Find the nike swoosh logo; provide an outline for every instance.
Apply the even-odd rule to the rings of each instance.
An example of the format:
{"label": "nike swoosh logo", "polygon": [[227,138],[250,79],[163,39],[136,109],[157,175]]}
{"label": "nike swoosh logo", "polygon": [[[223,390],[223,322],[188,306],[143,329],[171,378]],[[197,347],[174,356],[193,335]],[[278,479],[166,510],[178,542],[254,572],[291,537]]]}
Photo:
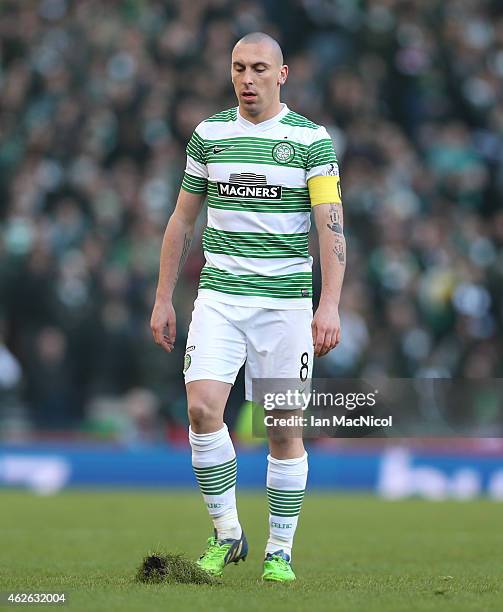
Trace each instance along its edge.
{"label": "nike swoosh logo", "polygon": [[230,146],[221,147],[217,146],[214,146],[213,149],[213,154],[217,154],[228,149],[232,147],[234,145],[230,145]]}

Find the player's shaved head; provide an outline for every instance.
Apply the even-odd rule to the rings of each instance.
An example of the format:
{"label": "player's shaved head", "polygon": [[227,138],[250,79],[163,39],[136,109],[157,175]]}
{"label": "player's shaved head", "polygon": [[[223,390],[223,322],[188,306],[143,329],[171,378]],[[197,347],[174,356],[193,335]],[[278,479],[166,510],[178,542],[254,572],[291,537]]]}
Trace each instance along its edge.
{"label": "player's shaved head", "polygon": [[244,118],[256,123],[265,120],[279,113],[282,107],[280,100],[280,88],[286,82],[288,74],[288,66],[283,64],[283,54],[280,46],[276,40],[264,32],[254,32],[244,36],[235,45],[232,52],[231,65],[231,71],[232,81],[239,104],[240,112]]}
{"label": "player's shaved head", "polygon": [[271,36],[263,32],[252,32],[241,38],[236,44],[234,48],[235,50],[239,45],[254,44],[258,44],[266,46],[270,49],[272,58],[278,66],[283,65],[283,55],[282,50],[278,42]]}

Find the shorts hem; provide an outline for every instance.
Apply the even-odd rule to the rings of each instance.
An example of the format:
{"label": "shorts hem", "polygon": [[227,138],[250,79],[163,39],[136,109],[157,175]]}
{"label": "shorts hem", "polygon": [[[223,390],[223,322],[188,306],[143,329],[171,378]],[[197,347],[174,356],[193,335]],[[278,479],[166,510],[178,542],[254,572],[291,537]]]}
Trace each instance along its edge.
{"label": "shorts hem", "polygon": [[190,376],[184,375],[185,384],[195,381],[200,380],[212,380],[220,382],[228,383],[229,384],[234,385],[236,378],[220,376],[212,374],[197,374]]}

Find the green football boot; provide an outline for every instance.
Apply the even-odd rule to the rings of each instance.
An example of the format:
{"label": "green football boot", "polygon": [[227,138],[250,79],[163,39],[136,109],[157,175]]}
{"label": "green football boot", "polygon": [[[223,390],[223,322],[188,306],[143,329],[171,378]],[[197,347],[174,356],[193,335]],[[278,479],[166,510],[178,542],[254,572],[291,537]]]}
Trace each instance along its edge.
{"label": "green football boot", "polygon": [[245,561],[248,553],[248,546],[246,538],[243,531],[240,539],[230,539],[218,540],[216,530],[215,534],[207,540],[208,546],[206,550],[196,562],[198,566],[210,574],[217,577],[222,576],[224,567],[232,562],[237,563],[241,560]]}
{"label": "green football boot", "polygon": [[282,550],[278,550],[273,553],[267,553],[264,562],[263,569],[262,580],[266,581],[285,582],[295,581],[296,577],[290,562],[290,556]]}

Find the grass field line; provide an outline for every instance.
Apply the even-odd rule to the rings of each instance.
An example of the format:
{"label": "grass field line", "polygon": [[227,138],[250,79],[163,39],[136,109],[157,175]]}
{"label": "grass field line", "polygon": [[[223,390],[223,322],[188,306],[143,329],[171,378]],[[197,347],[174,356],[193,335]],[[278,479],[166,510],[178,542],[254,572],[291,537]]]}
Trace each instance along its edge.
{"label": "grass field line", "polygon": [[247,562],[227,568],[218,585],[145,585],[134,582],[135,571],[147,551],[161,548],[195,559],[202,551],[212,528],[199,492],[195,491],[66,491],[55,496],[38,497],[23,491],[0,491],[0,591],[33,592],[68,592],[68,610],[205,610],[232,610],[245,605],[247,610],[316,611],[320,610],[413,611],[503,610],[503,565],[500,558],[503,548],[502,505],[486,500],[467,502],[428,502],[420,500],[384,501],[368,495],[335,495],[307,492],[301,515],[293,553],[293,563],[298,579],[293,585],[261,584],[260,577],[268,524],[266,493],[262,492],[238,492],[238,510],[251,547]]}

